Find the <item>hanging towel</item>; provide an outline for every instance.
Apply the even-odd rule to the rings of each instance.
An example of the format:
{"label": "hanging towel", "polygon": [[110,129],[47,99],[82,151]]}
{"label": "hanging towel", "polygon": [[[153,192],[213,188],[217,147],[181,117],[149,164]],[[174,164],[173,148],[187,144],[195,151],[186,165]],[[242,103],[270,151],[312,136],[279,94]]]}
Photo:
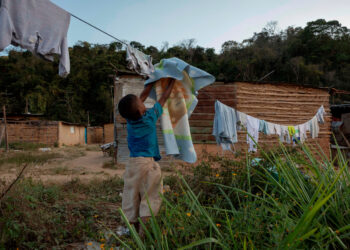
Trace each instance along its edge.
{"label": "hanging towel", "polygon": [[154,71],[154,67],[152,63],[152,57],[143,53],[137,49],[127,44],[126,53],[127,66],[130,70],[134,70],[137,73],[141,75],[147,76],[151,75]]}
{"label": "hanging towel", "polygon": [[280,136],[280,140],[281,142],[285,142],[289,144],[291,143],[291,140],[288,128],[288,126],[282,125],[280,125],[281,131]]}
{"label": "hanging towel", "polygon": [[307,131],[309,131],[309,126],[308,122],[305,123],[298,126],[299,134],[299,139],[301,143],[304,143],[307,138]]}
{"label": "hanging towel", "polygon": [[238,130],[242,130],[242,129],[247,127],[247,115],[244,113],[237,111],[236,110],[237,115],[238,125]]}
{"label": "hanging towel", "polygon": [[177,158],[190,163],[196,162],[197,158],[194,148],[190,131],[189,118],[198,103],[196,96],[199,89],[212,83],[216,80],[211,74],[192,66],[185,62],[177,58],[172,58],[168,59],[163,59],[160,63],[155,65],[155,71],[150,75],[148,80],[145,81],[145,85],[156,81],[155,87],[156,91],[151,92],[150,97],[158,100],[165,90],[168,81],[162,81],[163,78],[172,78],[176,79],[175,85],[170,97],[163,107],[163,114],[161,117],[161,125],[164,138],[165,149],[167,155],[173,155]]}
{"label": "hanging towel", "polygon": [[318,122],[321,122],[319,123],[324,124],[325,121],[324,118],[325,113],[326,115],[325,110],[323,104],[318,110],[316,115],[317,117]]}
{"label": "hanging towel", "polygon": [[67,37],[67,33],[70,22],[70,14],[49,1],[50,0],[2,0],[0,11],[0,52],[11,44],[28,50],[42,57],[47,60],[54,61],[54,55],[60,55],[59,75],[64,77],[68,75],[70,71],[70,64]]}
{"label": "hanging towel", "polygon": [[249,144],[249,148],[248,152],[256,152],[257,150],[257,145],[259,137],[259,126],[260,122],[259,119],[255,118],[251,116],[247,115],[247,143]]}
{"label": "hanging towel", "polygon": [[267,122],[263,120],[260,120],[259,125],[259,132],[261,132],[265,134],[266,135],[270,134],[269,127]]}
{"label": "hanging towel", "polygon": [[268,131],[267,129],[268,133],[267,135],[275,135],[276,133],[275,128],[275,124],[270,122],[267,122]]}
{"label": "hanging towel", "polygon": [[320,128],[319,130],[319,125],[317,116],[314,116],[309,122],[309,127],[312,139],[313,139],[317,137],[318,137],[319,132]]}
{"label": "hanging towel", "polygon": [[237,134],[237,115],[235,109],[232,108],[216,100],[215,105],[215,114],[213,128],[213,134],[216,139],[216,142],[221,145],[223,150],[231,150],[231,146],[238,141]]}

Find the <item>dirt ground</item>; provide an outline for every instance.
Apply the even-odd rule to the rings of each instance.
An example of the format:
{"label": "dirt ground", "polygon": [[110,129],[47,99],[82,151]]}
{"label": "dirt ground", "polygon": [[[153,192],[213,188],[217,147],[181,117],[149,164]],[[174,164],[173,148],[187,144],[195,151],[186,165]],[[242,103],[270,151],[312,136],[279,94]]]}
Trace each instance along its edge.
{"label": "dirt ground", "polygon": [[[112,165],[112,158],[104,155],[97,145],[90,145],[88,146],[77,146],[73,147],[51,148],[50,152],[30,151],[13,151],[7,154],[2,152],[1,157],[6,157],[11,154],[11,157],[16,157],[16,155],[31,154],[37,156],[45,156],[45,154],[53,157],[42,164],[30,163],[25,173],[25,177],[30,177],[34,180],[40,180],[46,183],[53,183],[62,184],[79,178],[82,181],[89,181],[93,179],[107,179],[115,175],[122,176],[124,169],[124,164]],[[17,175],[21,168],[20,164],[9,162],[11,163],[4,162],[0,167],[0,178],[4,181],[8,182],[14,179]]]}
{"label": "dirt ground", "polygon": [[[48,159],[43,163],[30,163],[25,172],[24,176],[47,183],[63,184],[76,179],[86,182],[90,181],[94,179],[100,180],[104,180],[114,176],[122,177],[126,166],[123,163],[113,164],[112,157],[104,156],[98,145],[88,145],[86,146],[76,146],[56,148],[50,148],[50,151],[46,152],[42,152],[38,150],[30,151],[13,150],[8,153],[0,152],[0,158],[13,157],[11,158],[22,157],[28,155],[33,155],[36,157],[47,157]],[[0,166],[0,181],[9,182],[15,178],[21,169],[22,164],[4,161]],[[175,170],[171,168],[162,166],[163,175],[168,175],[175,172]]]}

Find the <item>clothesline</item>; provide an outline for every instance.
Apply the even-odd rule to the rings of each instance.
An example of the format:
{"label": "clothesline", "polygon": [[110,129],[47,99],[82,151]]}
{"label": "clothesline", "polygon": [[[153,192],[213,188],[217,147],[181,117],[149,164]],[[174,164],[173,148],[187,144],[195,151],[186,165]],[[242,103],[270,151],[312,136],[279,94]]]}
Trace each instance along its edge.
{"label": "clothesline", "polygon": [[215,136],[217,143],[221,145],[224,150],[230,150],[230,146],[237,142],[238,142],[237,132],[242,126],[247,129],[247,142],[249,145],[249,152],[254,152],[257,150],[256,146],[259,136],[259,132],[262,132],[267,135],[279,135],[280,141],[289,143],[299,141],[302,143],[307,139],[306,131],[310,131],[312,139],[318,137],[319,131],[319,123],[323,123],[325,122],[324,118],[325,112],[323,104],[318,110],[314,117],[308,121],[302,124],[292,125],[282,125],[269,122],[259,119],[238,111],[216,100],[215,105],[215,113],[213,129],[213,135]]}
{"label": "clothesline", "polygon": [[128,45],[127,43],[106,32],[94,25],[73,14],[69,12],[68,12],[71,16],[84,23],[99,31],[112,38],[119,42],[123,43],[124,45]]}

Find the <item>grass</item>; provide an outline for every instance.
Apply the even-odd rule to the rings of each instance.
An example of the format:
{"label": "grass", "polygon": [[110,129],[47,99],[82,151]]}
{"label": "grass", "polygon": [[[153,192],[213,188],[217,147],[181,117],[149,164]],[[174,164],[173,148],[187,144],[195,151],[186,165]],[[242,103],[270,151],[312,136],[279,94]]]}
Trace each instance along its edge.
{"label": "grass", "polygon": [[103,232],[106,226],[110,228],[116,227],[120,222],[120,217],[116,214],[117,209],[120,205],[121,199],[118,192],[122,187],[122,180],[118,178],[114,178],[104,181],[100,181],[94,180],[87,184],[84,184],[77,180],[75,180],[64,185],[53,185],[47,186],[29,179],[24,180],[14,187],[0,204],[0,249],[34,249],[65,248],[71,243],[76,242],[93,241],[91,240],[99,241],[104,237]]}
{"label": "grass", "polygon": [[[163,206],[158,217],[152,217],[146,228],[146,238],[142,241],[127,221],[122,211],[119,210],[124,221],[130,228],[132,234],[130,238],[121,239],[115,236],[125,248],[152,249],[188,249],[192,248],[209,249],[315,249],[346,249],[350,247],[350,173],[347,160],[338,152],[337,160],[340,165],[336,166],[321,153],[315,157],[307,146],[302,146],[303,154],[296,152],[292,154],[282,145],[279,152],[263,153],[263,159],[258,163],[252,163],[252,159],[248,155],[245,160],[238,162],[218,157],[211,158],[209,162],[203,162],[193,170],[193,175],[174,177],[166,180],[172,185],[172,192],[163,195]],[[219,165],[219,168],[212,168],[211,165]],[[303,171],[298,168],[302,163]]]}
{"label": "grass", "polygon": [[[146,237],[141,241],[135,230],[131,228],[120,208],[123,181],[119,178],[113,178],[106,181],[95,180],[85,184],[76,180],[62,186],[53,185],[47,186],[27,180],[15,186],[0,205],[0,248],[10,249],[17,248],[64,248],[74,242],[87,242],[93,240],[103,243],[106,248],[116,244],[126,249],[309,249],[345,249],[350,247],[350,173],[347,161],[340,152],[329,161],[319,149],[319,155],[313,155],[306,145],[302,146],[301,151],[285,149],[282,145],[277,151],[267,152],[262,151],[261,161],[254,161],[249,154],[242,161],[209,155],[208,159],[191,168],[186,168],[183,175],[179,174],[164,178],[164,184],[169,185],[171,190],[163,195],[163,204],[159,215],[151,218],[148,224],[144,226]],[[105,241],[103,231],[109,228],[114,233],[117,226],[122,224],[129,226],[131,230],[131,236],[119,238],[116,234],[110,241]]]}
{"label": "grass", "polygon": [[[40,143],[21,142],[20,142],[11,142],[13,143],[9,143],[9,149],[16,150],[31,151],[38,150],[40,148],[44,148],[49,147],[46,144]],[[3,142],[0,147],[5,148],[5,146]]]}
{"label": "grass", "polygon": [[74,174],[79,172],[80,171],[76,168],[73,169],[68,167],[69,166],[56,166],[58,167],[54,167],[49,170],[51,174],[56,175],[69,175]]}
{"label": "grass", "polygon": [[20,165],[27,163],[43,164],[44,163],[56,158],[60,158],[62,156],[58,153],[49,153],[41,154],[43,153],[25,152],[15,152],[17,153],[13,153],[3,154],[0,159],[0,166],[7,164],[11,164]]}
{"label": "grass", "polygon": [[87,155],[86,154],[85,148],[81,146],[66,146],[61,150],[64,152],[66,160],[67,159],[74,159],[80,157]]}

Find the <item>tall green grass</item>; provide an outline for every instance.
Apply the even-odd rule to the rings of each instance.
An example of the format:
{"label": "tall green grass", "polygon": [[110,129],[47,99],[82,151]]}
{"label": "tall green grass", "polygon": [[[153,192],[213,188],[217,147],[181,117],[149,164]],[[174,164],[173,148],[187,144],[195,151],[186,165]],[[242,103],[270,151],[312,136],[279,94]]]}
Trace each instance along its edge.
{"label": "tall green grass", "polygon": [[[147,225],[143,225],[146,233],[145,239],[140,239],[135,229],[131,227],[121,210],[122,218],[131,231],[131,238],[117,238],[125,248],[154,249],[188,249],[192,248],[209,249],[292,249],[298,248],[307,249],[319,249],[350,248],[350,174],[347,161],[340,152],[330,160],[323,154],[321,149],[311,149],[306,145],[301,146],[302,152],[292,152],[282,145],[277,152],[265,152],[261,149],[263,159],[254,165],[249,155],[242,162],[213,156],[210,161],[201,163],[193,170],[193,174],[186,176],[179,176],[180,181],[174,177],[171,181],[172,192],[163,195],[163,206],[158,216],[153,216]],[[214,164],[220,168],[213,168]]]}

